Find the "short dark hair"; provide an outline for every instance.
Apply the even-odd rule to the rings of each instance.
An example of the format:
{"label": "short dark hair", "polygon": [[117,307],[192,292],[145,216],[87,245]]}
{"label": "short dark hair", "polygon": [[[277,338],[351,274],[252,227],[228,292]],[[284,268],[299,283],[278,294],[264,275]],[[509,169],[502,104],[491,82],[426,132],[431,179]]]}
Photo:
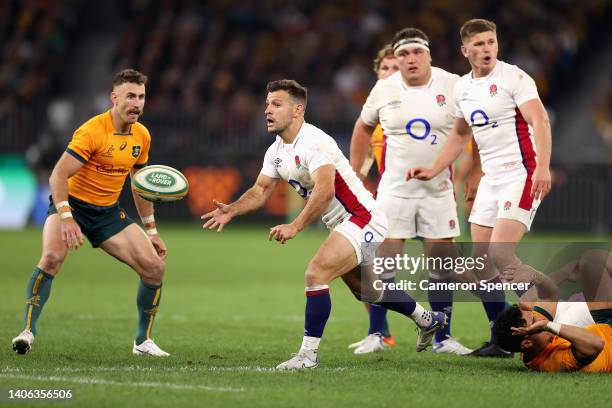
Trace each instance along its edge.
{"label": "short dark hair", "polygon": [[267,84],[266,89],[268,93],[277,91],[282,90],[287,92],[292,97],[302,102],[305,106],[307,102],[307,88],[300,85],[297,81],[293,80],[285,79],[279,80],[271,81]]}
{"label": "short dark hair", "polygon": [[521,347],[521,343],[525,338],[527,336],[513,336],[511,329],[513,327],[520,327],[528,325],[526,321],[523,317],[521,309],[515,304],[510,308],[500,314],[495,321],[493,328],[493,332],[496,337],[498,345],[505,350],[514,352],[518,352],[522,351]]}
{"label": "short dark hair", "polygon": [[395,48],[395,44],[399,41],[406,38],[421,38],[429,43],[429,39],[427,35],[421,30],[417,28],[412,27],[408,27],[396,32],[393,38],[392,43],[393,48]]}
{"label": "short dark hair", "polygon": [[471,37],[476,34],[477,34],[489,31],[496,32],[496,24],[492,21],[484,19],[471,19],[463,24],[460,30],[460,35],[462,43],[465,43]]}
{"label": "short dark hair", "polygon": [[147,81],[147,76],[138,71],[131,69],[125,69],[118,72],[113,79],[112,84],[113,88],[120,85],[124,83],[133,83],[139,85],[145,85]]}
{"label": "short dark hair", "polygon": [[374,72],[378,73],[378,71],[383,60],[387,58],[391,58],[391,57],[395,58],[395,55],[391,44],[385,44],[385,46],[379,50],[376,57],[373,61],[373,66]]}

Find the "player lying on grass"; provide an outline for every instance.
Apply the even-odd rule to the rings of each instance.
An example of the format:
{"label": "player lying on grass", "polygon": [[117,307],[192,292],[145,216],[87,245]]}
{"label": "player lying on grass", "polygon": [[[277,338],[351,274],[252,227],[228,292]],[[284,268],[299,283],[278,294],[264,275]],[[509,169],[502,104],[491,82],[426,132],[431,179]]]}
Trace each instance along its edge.
{"label": "player lying on grass", "polygon": [[204,228],[221,230],[234,217],[262,207],[280,179],[287,181],[308,203],[293,222],[272,227],[268,237],[284,244],[320,217],[331,232],[305,270],[306,302],[304,336],[299,352],[287,361],[277,365],[278,369],[315,368],[319,363],[317,353],[322,335],[331,310],[329,283],[340,276],[359,299],[378,304],[411,318],[418,327],[417,351],[422,351],[429,345],[436,330],[446,325],[446,316],[442,313],[429,312],[413,300],[406,292],[399,290],[375,291],[367,268],[361,269],[360,264],[369,265],[375,255],[376,246],[383,241],[387,230],[387,220],[369,192],[365,188],[332,138],[321,130],[303,121],[308,96],[306,89],[293,80],[281,80],[268,83],[265,114],[268,134],[276,135],[276,140],[266,152],[262,170],[254,185],[236,201],[228,205],[216,202],[217,209],[202,216]]}
{"label": "player lying on grass", "polygon": [[538,313],[538,306],[545,310],[546,305],[535,305],[535,311],[522,310],[516,305],[500,314],[494,325],[494,330],[500,346],[507,350],[521,352],[523,361],[528,369],[551,372],[568,371],[595,372],[612,372],[612,257],[608,251],[588,251],[580,259],[578,272],[587,304],[595,324],[583,328],[548,320],[546,313]]}
{"label": "player lying on grass", "polygon": [[[147,129],[138,120],[144,109],[146,76],[134,70],[123,70],[114,77],[111,95],[112,109],[92,118],[75,131],[72,141],[55,166],[49,180],[52,197],[42,235],[42,256],[31,277],[27,289],[26,309],[22,331],[12,342],[13,349],[20,354],[28,353],[37,333],[37,321],[44,306],[50,295],[51,285],[70,249],[76,249],[82,245],[86,236],[94,248],[99,247],[114,257],[127,264],[140,276],[137,298],[138,320],[137,330],[132,353],[140,355],[169,356],[151,340],[151,331],[161,296],[161,287],[165,269],[166,247],[156,229],[153,204],[133,193],[135,205],[146,229],[146,233],[130,219],[119,205],[118,201],[126,176],[147,165],[151,138]],[[95,277],[92,277],[91,289],[95,288]]]}

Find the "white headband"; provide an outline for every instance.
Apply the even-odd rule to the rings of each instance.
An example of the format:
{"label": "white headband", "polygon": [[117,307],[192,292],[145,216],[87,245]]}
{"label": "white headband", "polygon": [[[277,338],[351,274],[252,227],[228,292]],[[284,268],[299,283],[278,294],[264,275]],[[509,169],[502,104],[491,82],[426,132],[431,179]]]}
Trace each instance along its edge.
{"label": "white headband", "polygon": [[411,46],[413,47],[422,48],[429,51],[429,42],[424,39],[416,37],[410,38],[405,38],[398,41],[393,45],[394,54],[397,55],[400,50],[407,48]]}

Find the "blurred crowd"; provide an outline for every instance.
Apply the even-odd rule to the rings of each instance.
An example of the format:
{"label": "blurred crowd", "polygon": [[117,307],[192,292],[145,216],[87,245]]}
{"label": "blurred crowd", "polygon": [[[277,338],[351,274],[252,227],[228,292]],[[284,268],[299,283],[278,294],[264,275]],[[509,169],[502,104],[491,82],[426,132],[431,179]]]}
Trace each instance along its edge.
{"label": "blurred crowd", "polygon": [[147,108],[149,112],[166,112],[176,110],[205,116],[213,128],[223,128],[228,122],[235,126],[247,124],[261,115],[264,86],[271,79],[294,78],[310,88],[309,114],[320,122],[345,117],[354,120],[374,80],[371,61],[380,47],[391,39],[395,31],[406,26],[423,27],[430,38],[434,64],[463,75],[470,69],[459,51],[459,27],[468,19],[476,17],[492,18],[498,25],[501,58],[519,65],[535,78],[545,103],[554,93],[551,83],[565,71],[573,69],[573,60],[586,36],[590,20],[603,14],[605,2],[597,0],[576,2],[567,0],[551,1],[516,0],[500,7],[497,1],[467,0],[460,2],[437,0],[428,2],[370,1],[343,1],[325,2],[301,0],[293,1],[267,0],[234,2],[228,0],[194,1],[129,0],[121,3],[123,18],[126,22],[114,64],[116,68],[133,66],[149,75]]}
{"label": "blurred crowd", "polygon": [[70,47],[77,25],[77,12],[82,0],[0,0],[0,149],[13,150],[18,147],[22,148],[35,141],[39,136],[40,127],[46,122],[46,103],[55,90],[62,69],[68,61]]}

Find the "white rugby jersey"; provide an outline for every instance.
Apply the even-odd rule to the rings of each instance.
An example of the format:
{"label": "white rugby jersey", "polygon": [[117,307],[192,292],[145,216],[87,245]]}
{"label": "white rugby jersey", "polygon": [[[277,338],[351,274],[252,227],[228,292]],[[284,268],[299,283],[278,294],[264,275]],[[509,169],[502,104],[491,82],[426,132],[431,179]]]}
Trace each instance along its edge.
{"label": "white rugby jersey", "polygon": [[376,83],[362,109],[361,118],[367,125],[374,126],[380,122],[384,135],[384,139],[381,169],[381,178],[378,188],[379,194],[387,194],[400,197],[420,197],[436,195],[452,189],[452,168],[446,169],[430,181],[413,180],[405,181],[407,171],[412,167],[418,166],[431,167],[435,161],[452,128],[455,108],[454,87],[459,77],[436,67],[432,67],[432,75],[429,82],[422,86],[409,86],[403,81],[400,71]]}
{"label": "white rugby jersey", "polygon": [[304,122],[296,138],[292,144],[285,144],[280,136],[276,136],[276,141],[269,147],[265,155],[261,174],[275,178],[281,178],[293,186],[301,197],[308,199],[312,192],[314,185],[311,175],[321,166],[331,164],[336,168],[335,180],[335,197],[324,212],[321,218],[327,227],[332,229],[347,217],[360,228],[364,228],[370,221],[372,217],[371,213],[376,207],[376,203],[369,191],[366,190],[332,137],[313,125]]}
{"label": "white rugby jersey", "polygon": [[498,184],[521,175],[531,175],[536,167],[536,154],[533,133],[517,107],[530,100],[539,98],[535,83],[532,78],[516,66],[498,60],[493,70],[486,77],[472,78],[472,72],[460,78],[455,87],[456,105],[456,117],[463,117],[470,126],[479,149],[484,174],[489,179],[491,184]]}

